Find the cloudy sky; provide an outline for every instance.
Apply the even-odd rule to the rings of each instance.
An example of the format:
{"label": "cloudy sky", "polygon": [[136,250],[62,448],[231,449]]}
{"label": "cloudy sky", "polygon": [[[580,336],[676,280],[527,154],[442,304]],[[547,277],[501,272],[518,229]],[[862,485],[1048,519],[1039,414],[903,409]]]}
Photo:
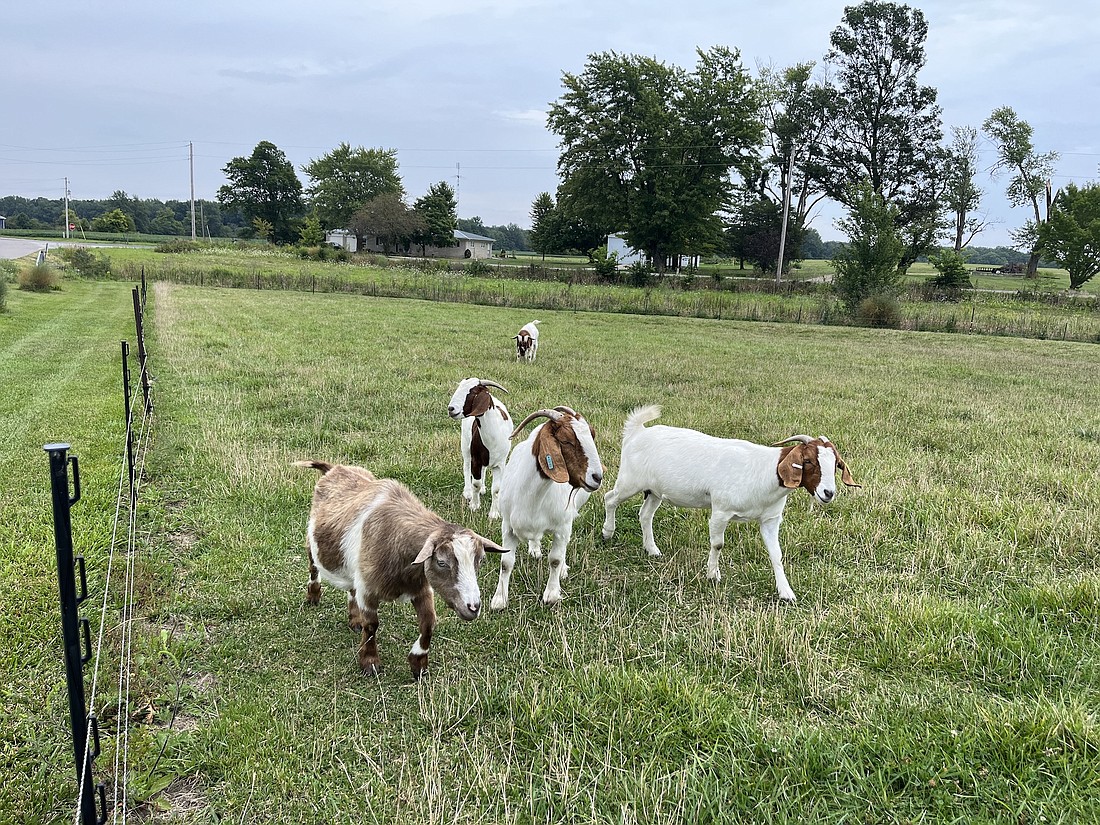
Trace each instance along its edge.
{"label": "cloudy sky", "polygon": [[[825,0],[610,2],[606,0],[323,0],[319,3],[245,0],[162,3],[145,0],[54,1],[7,3],[0,15],[0,195],[59,198],[67,176],[72,198],[105,198],[118,188],[140,198],[189,199],[189,144],[193,144],[195,197],[215,198],[228,159],[249,155],[259,140],[274,142],[298,168],[325,153],[342,143],[396,149],[406,190],[413,200],[441,179],[457,185],[460,217],[480,216],[486,224],[529,224],[530,204],[540,192],[556,190],[557,141],[544,125],[547,105],[561,95],[561,73],[582,71],[588,55],[609,50],[651,56],[669,64],[693,68],[696,48],[737,47],[747,69],[821,59],[848,3]],[[938,89],[945,126],[979,126],[994,108],[1007,105],[1034,127],[1036,149],[1061,153],[1054,185],[1100,179],[1100,15],[1078,0],[927,0],[918,3],[930,25],[922,82]],[[981,175],[985,209],[997,225],[975,242],[986,247],[1008,243],[1008,230],[1025,221],[1026,211],[1007,207],[1004,182]],[[839,237],[832,223],[839,213],[826,207],[812,224],[826,239]],[[980,156],[986,168],[996,159],[987,141]]]}

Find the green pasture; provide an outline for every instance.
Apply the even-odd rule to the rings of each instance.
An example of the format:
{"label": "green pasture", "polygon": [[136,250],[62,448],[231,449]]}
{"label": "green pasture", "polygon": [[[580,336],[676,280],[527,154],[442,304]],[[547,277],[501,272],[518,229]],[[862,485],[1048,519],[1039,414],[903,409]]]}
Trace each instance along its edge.
{"label": "green pasture", "polygon": [[[128,786],[134,820],[172,822],[678,823],[683,822],[1089,822],[1100,817],[1100,524],[1095,345],[1060,341],[465,304],[341,294],[205,287],[152,283],[148,300],[156,413],[142,496]],[[498,537],[498,525],[463,508],[458,426],[443,411],[455,384],[471,374],[503,383],[513,416],[560,403],[575,407],[594,423],[610,486],[616,477],[622,419],[637,404],[662,403],[664,423],[765,442],[802,432],[830,436],[863,486],[822,509],[800,491],[789,502],[780,538],[797,604],[782,606],[756,526],[730,525],[718,586],[706,581],[706,513],[662,508],[654,525],[665,556],[653,560],[642,552],[635,499],[619,509],[619,533],[605,544],[599,494],[582,510],[570,548],[565,602],[553,611],[539,604],[547,561],[519,558],[509,610],[464,624],[441,603],[429,678],[411,684],[405,657],[417,631],[409,605],[385,607],[378,639],[385,671],[376,679],[359,674],[342,594],[327,589],[318,608],[306,606],[303,539],[314,474],[290,465],[304,457],[351,462],[402,480],[442,515]],[[0,739],[6,782],[0,821],[71,822],[71,787],[43,442],[68,439],[81,458],[85,497],[73,514],[95,593],[100,593],[122,445],[118,340],[132,334],[130,284],[66,280],[57,294],[9,293],[10,312],[0,317],[0,372],[6,388],[0,412],[5,438],[0,593],[5,602]],[[537,316],[543,336],[536,365],[516,364],[510,335]],[[116,688],[103,691],[106,739],[99,770],[113,780]],[[494,558],[480,572],[486,601],[497,581]]]}

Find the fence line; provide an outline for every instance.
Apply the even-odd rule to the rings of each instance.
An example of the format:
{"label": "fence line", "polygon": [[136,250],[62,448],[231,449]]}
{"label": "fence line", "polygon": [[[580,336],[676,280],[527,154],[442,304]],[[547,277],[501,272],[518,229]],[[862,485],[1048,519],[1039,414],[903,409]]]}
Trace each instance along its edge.
{"label": "fence line", "polygon": [[[96,643],[92,646],[89,620],[77,618],[78,606],[88,598],[84,556],[73,558],[70,507],[81,499],[77,455],[67,455],[70,445],[58,442],[43,446],[50,455],[59,582],[71,722],[77,778],[77,798],[73,818],[74,825],[104,825],[108,819],[105,783],[94,783],[93,762],[101,752],[98,722],[95,711],[99,692],[108,610],[112,597],[112,579],[123,576],[119,650],[118,703],[112,804],[115,821],[127,815],[127,779],[129,768],[129,730],[136,559],[136,534],[138,493],[149,442],[152,408],[147,354],[145,350],[143,324],[145,285],[143,274],[141,291],[134,289],[135,326],[140,363],[138,388],[132,391],[128,343],[121,342],[125,433],[108,556],[105,571]],[[140,431],[137,436],[136,452],[141,462],[135,461],[135,409],[139,391],[142,395]],[[90,695],[85,703],[83,665],[93,661]],[[127,519],[125,541],[119,541],[126,481],[130,488],[125,496]],[[124,570],[116,572],[116,556],[121,549],[126,555]],[[69,496],[68,466],[72,465],[74,494]],[[81,595],[75,593],[75,570],[80,570]],[[81,652],[78,627],[83,631],[84,648]]]}

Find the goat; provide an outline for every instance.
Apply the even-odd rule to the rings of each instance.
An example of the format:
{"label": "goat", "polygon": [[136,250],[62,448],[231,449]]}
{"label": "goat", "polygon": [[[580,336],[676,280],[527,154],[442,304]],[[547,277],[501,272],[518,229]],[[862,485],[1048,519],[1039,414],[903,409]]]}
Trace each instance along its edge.
{"label": "goat", "polygon": [[362,671],[375,676],[381,669],[376,640],[379,604],[410,599],[418,617],[419,636],[408,657],[413,679],[418,681],[427,669],[429,648],[436,621],[434,594],[436,590],[464,621],[478,618],[482,602],[476,574],[487,552],[504,553],[500,546],[466,528],[447,522],[429,509],[406,487],[394,479],[379,479],[366,468],[312,461],[297,461],[294,465],[317,470],[322,474],[315,487],[307,531],[310,574],[306,601],[317,605],[321,592],[319,578],[348,592],[348,624],[362,633],[357,657]]}
{"label": "goat", "polygon": [[493,611],[505,609],[508,605],[510,576],[515,563],[516,549],[521,539],[526,540],[532,555],[542,555],[539,546],[545,533],[550,532],[553,538],[549,558],[549,577],[541,600],[549,607],[562,601],[560,581],[569,574],[565,556],[576,516],[593,491],[599,488],[603,478],[603,467],[596,447],[594,430],[587,420],[570,408],[561,406],[552,410],[543,409],[530,414],[513,432],[513,437],[534,419],[544,417],[550,420],[532,431],[525,441],[514,447],[502,473],[500,504],[503,553],[499,580],[490,606]]}
{"label": "goat", "polygon": [[[728,521],[757,522],[772,565],[779,598],[788,602],[796,599],[784,572],[778,534],[788,495],[802,486],[822,505],[831,502],[836,494],[835,472],[840,469],[844,485],[859,487],[833,444],[827,438],[796,435],[768,447],[737,439],[716,438],[694,430],[661,425],[643,426],[661,415],[660,406],[637,408],[627,417],[624,427],[620,470],[614,488],[606,493],[603,539],[610,539],[616,527],[616,507],[624,500],[644,490],[644,498],[639,513],[644,549],[653,557],[661,554],[653,535],[653,517],[660,504],[666,500],[676,506],[711,510],[709,529],[711,542],[706,577],[717,582],[721,578],[718,563]],[[797,440],[797,445],[781,446]]]}
{"label": "goat", "polygon": [[485,485],[485,473],[492,472],[491,500],[489,518],[499,518],[499,489],[498,476],[506,461],[511,444],[512,423],[505,404],[491,394],[489,387],[494,387],[508,393],[507,389],[494,381],[468,377],[460,382],[448,405],[448,414],[452,419],[461,420],[461,447],[464,483],[462,496],[474,512],[480,508],[480,498]]}
{"label": "goat", "polygon": [[533,363],[536,358],[538,347],[539,332],[537,326],[542,321],[536,320],[523,326],[519,332],[514,338],[516,342],[517,360],[525,360],[529,363]]}

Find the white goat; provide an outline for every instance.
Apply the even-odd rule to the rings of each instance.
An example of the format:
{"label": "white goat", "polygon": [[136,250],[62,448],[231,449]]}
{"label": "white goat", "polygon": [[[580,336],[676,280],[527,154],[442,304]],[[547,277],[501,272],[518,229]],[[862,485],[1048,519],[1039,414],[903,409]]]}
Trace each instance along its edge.
{"label": "white goat", "polygon": [[[649,406],[634,410],[625,420],[620,471],[614,488],[605,494],[605,521],[602,532],[605,539],[612,537],[616,526],[616,508],[621,502],[643,490],[645,495],[639,513],[644,549],[652,556],[661,555],[653,537],[653,515],[664,500],[676,506],[701,509],[710,508],[710,551],[706,577],[717,582],[721,578],[718,563],[728,521],[757,522],[773,567],[779,599],[794,601],[796,597],[785,575],[778,536],[784,507],[790,493],[802,486],[819,502],[827,505],[836,494],[835,472],[840,469],[844,484],[857,487],[846,465],[828,438],[796,435],[768,447],[741,440],[716,438],[694,430],[658,425],[646,428],[644,424],[660,417],[660,406]],[[779,446],[797,440],[797,446]]]}
{"label": "white goat", "polygon": [[476,574],[487,552],[503,553],[503,548],[464,527],[449,523],[427,508],[400,481],[378,478],[365,468],[314,461],[298,461],[295,465],[318,470],[323,474],[315,486],[307,532],[310,567],[307,601],[317,605],[322,591],[318,578],[348,592],[348,625],[362,630],[358,658],[362,670],[372,676],[381,670],[376,640],[379,603],[410,599],[417,613],[420,634],[408,657],[413,679],[419,679],[427,669],[429,648],[436,621],[434,590],[465,621],[479,616],[482,602]]}
{"label": "white goat", "polygon": [[545,416],[549,421],[534,429],[525,441],[515,446],[504,468],[500,501],[503,554],[498,584],[490,605],[492,610],[502,610],[508,606],[510,576],[515,563],[517,546],[521,540],[526,540],[532,555],[540,555],[538,548],[544,534],[550,532],[553,538],[549,558],[550,571],[542,602],[549,606],[558,604],[562,599],[560,580],[569,574],[565,554],[577,513],[603,480],[603,467],[596,447],[594,430],[582,416],[568,407],[558,407],[553,410],[543,409],[533,413],[517,426],[513,436],[517,434],[532,420]]}
{"label": "white goat", "polygon": [[517,361],[521,360],[525,360],[529,363],[533,363],[536,358],[538,347],[539,332],[537,326],[542,321],[536,320],[523,326],[519,332],[514,338],[516,342],[517,356]]}
{"label": "white goat", "polygon": [[506,389],[496,382],[468,377],[460,382],[448,405],[448,414],[452,419],[461,420],[461,447],[464,483],[462,495],[472,511],[479,510],[481,495],[485,486],[485,473],[492,472],[490,518],[499,518],[499,475],[507,458],[511,443],[512,422],[505,404],[491,394],[489,387],[494,387],[508,393]]}

